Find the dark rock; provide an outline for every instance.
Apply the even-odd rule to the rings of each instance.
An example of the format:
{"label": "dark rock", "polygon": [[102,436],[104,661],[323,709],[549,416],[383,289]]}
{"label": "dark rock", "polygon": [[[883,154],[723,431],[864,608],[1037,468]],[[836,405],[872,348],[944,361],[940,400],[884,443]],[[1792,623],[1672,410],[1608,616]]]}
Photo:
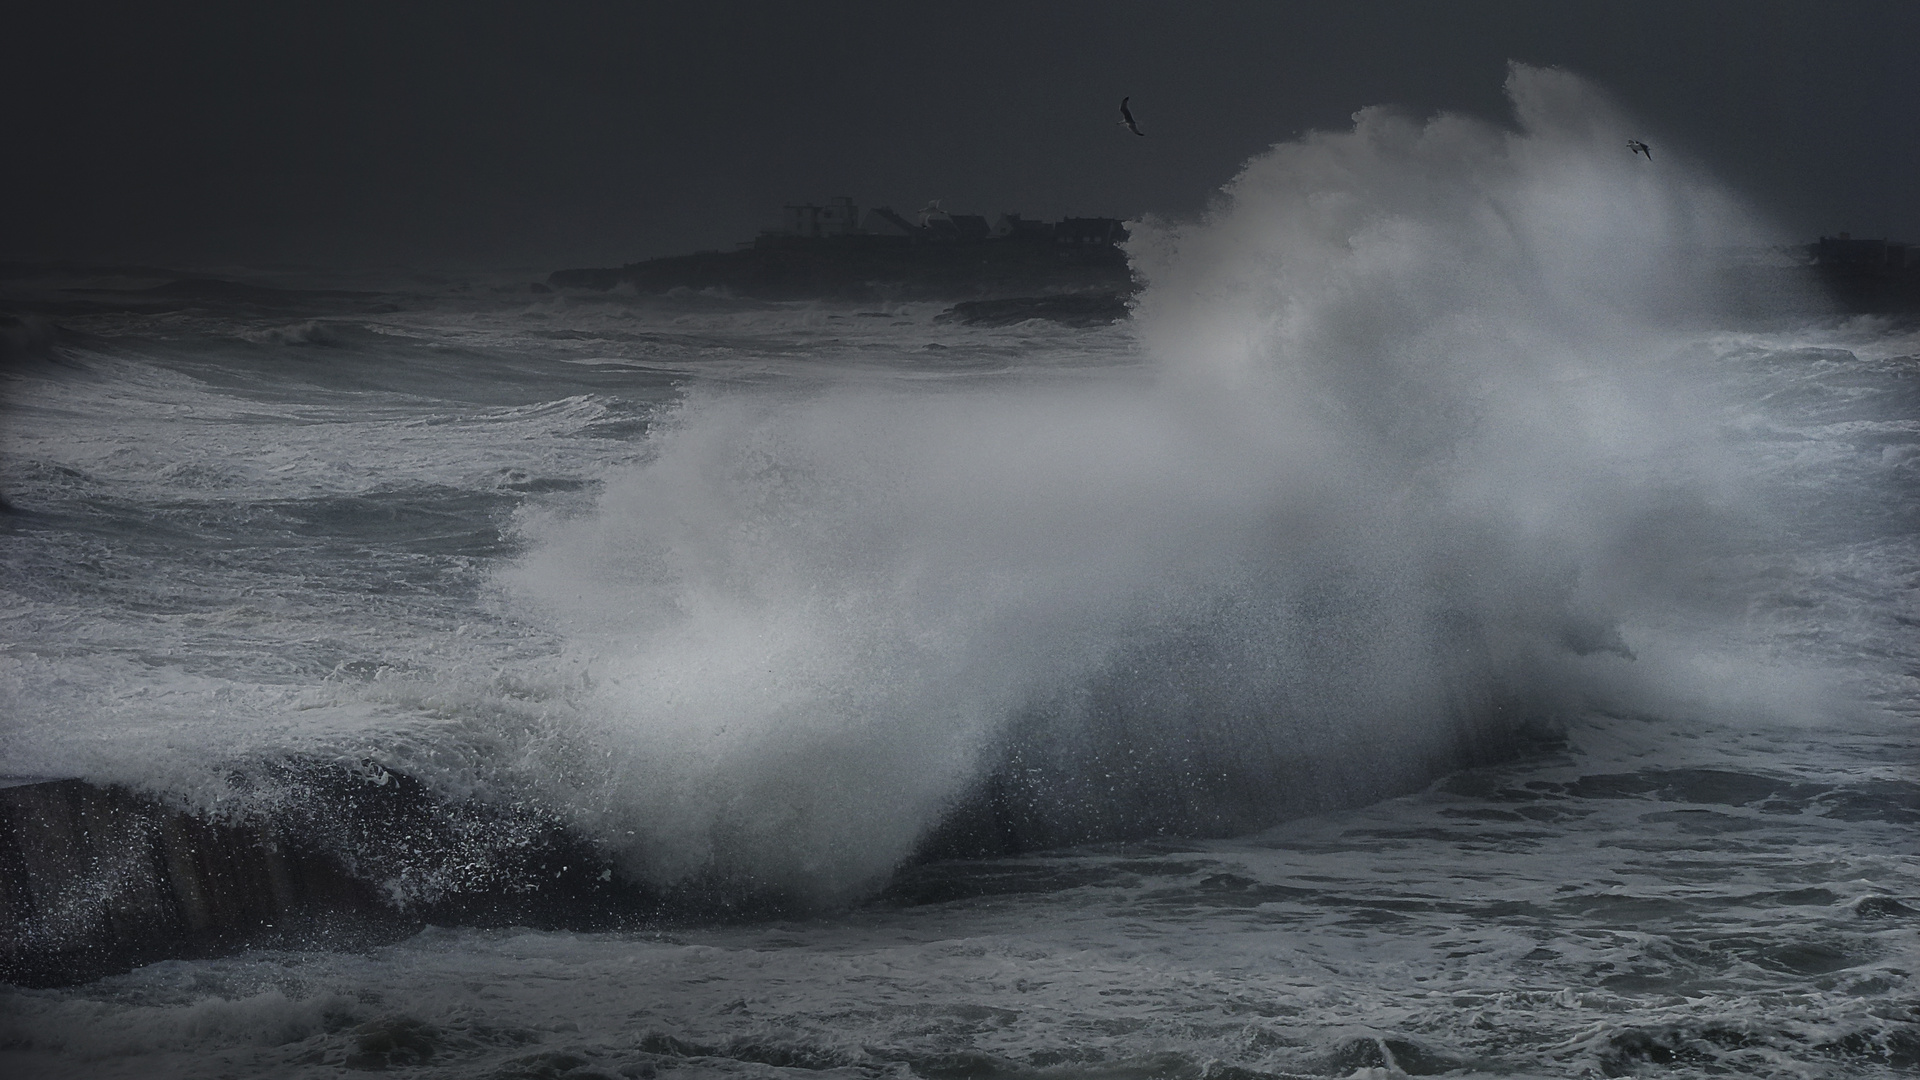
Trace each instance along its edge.
{"label": "dark rock", "polygon": [[0,781],[0,979],[29,986],[72,983],[162,957],[218,951],[263,932],[276,936],[311,928],[316,914],[374,912],[380,905],[371,890],[326,859],[296,849],[270,823],[222,824],[177,811],[121,788],[97,786],[72,779],[12,779]]}
{"label": "dark rock", "polygon": [[254,812],[272,821],[291,844],[332,861],[356,881],[368,883],[386,901],[387,908],[412,919],[466,925],[524,925],[586,929],[608,928],[644,900],[614,885],[608,864],[584,841],[534,805],[508,798],[447,801],[416,779],[369,762],[322,762],[295,758],[258,767],[246,780],[262,789]]}
{"label": "dark rock", "polygon": [[160,959],[216,955],[251,947],[353,948],[402,937],[428,924],[608,930],[696,914],[702,920],[762,917],[803,905],[758,883],[703,875],[661,891],[622,881],[594,846],[530,800],[511,794],[449,801],[413,778],[364,762],[287,760],[256,764],[231,778],[236,809],[226,818],[190,813],[134,791],[72,779],[0,779],[0,982],[37,986],[70,985]]}

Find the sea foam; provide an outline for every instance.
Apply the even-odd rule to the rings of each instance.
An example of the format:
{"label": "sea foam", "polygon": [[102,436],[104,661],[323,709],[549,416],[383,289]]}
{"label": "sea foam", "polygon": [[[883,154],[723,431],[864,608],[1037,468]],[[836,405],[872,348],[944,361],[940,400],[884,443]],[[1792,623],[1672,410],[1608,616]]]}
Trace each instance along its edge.
{"label": "sea foam", "polygon": [[527,554],[497,576],[507,604],[566,642],[567,662],[585,673],[561,736],[528,753],[523,768],[630,873],[662,883],[709,875],[827,900],[871,888],[916,851],[1002,850],[1162,832],[1242,832],[1293,813],[1375,799],[1508,749],[1515,734],[1606,697],[1656,702],[1705,669],[1671,662],[1638,666],[1639,626],[1708,626],[1730,604],[1713,569],[1766,534],[1741,466],[1715,441],[1713,405],[1672,358],[1675,325],[1712,302],[1702,252],[1762,235],[1732,199],[1665,145],[1657,163],[1627,153],[1630,122],[1597,91],[1569,73],[1514,65],[1507,84],[1516,124],[1362,110],[1350,131],[1312,134],[1254,158],[1197,222],[1138,222],[1130,252],[1143,283],[1134,322],[1154,378],[1037,385],[697,389],[652,429],[646,462],[614,471],[590,513],[523,519]]}

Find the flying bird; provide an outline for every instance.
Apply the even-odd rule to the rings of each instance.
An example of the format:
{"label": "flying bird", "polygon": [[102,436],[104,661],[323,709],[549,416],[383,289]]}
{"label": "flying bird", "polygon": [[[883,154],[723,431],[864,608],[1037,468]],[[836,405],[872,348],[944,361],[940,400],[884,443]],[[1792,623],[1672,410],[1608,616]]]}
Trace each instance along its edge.
{"label": "flying bird", "polygon": [[1131,96],[1124,97],[1119,107],[1122,118],[1120,123],[1127,127],[1133,134],[1144,137],[1145,133],[1140,131],[1128,106]]}
{"label": "flying bird", "polygon": [[1633,139],[1629,139],[1626,144],[1629,148],[1631,153],[1645,155],[1650,162],[1651,156],[1650,148],[1646,143]]}

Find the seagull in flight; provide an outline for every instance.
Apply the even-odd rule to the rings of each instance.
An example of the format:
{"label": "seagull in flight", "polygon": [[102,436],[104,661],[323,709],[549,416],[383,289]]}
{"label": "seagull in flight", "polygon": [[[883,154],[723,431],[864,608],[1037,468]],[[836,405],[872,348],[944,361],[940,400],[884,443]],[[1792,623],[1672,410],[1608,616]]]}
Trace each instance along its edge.
{"label": "seagull in flight", "polygon": [[1629,139],[1626,144],[1633,154],[1645,155],[1650,162],[1651,156],[1650,147],[1645,143],[1638,140]]}
{"label": "seagull in flight", "polygon": [[1144,137],[1145,133],[1140,131],[1128,106],[1131,96],[1124,97],[1119,107],[1122,119],[1119,123],[1124,124],[1133,134]]}

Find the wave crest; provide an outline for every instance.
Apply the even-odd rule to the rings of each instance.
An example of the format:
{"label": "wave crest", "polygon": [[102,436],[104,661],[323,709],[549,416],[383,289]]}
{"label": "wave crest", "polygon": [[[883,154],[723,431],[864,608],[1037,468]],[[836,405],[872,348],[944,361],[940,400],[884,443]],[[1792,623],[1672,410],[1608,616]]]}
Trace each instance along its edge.
{"label": "wave crest", "polygon": [[1712,302],[1696,281],[1702,253],[1755,232],[1728,197],[1670,153],[1654,168],[1625,151],[1628,123],[1597,91],[1568,73],[1514,65],[1508,81],[1518,130],[1447,114],[1422,123],[1383,109],[1362,110],[1350,132],[1312,134],[1253,159],[1200,222],[1139,228],[1130,253],[1146,284],[1136,319],[1156,383],[974,389],[697,392],[651,434],[651,459],[613,477],[592,514],[524,523],[531,553],[500,578],[513,602],[556,631],[590,672],[574,736],[529,766],[569,792],[561,802],[634,873],[666,881],[711,873],[827,898],[871,887],[911,854],[1015,849],[1158,832],[1241,832],[1295,813],[1378,798],[1503,751],[1589,694],[1635,686],[1633,613],[1663,607],[1753,523],[1689,380],[1668,366],[1671,320]]}

